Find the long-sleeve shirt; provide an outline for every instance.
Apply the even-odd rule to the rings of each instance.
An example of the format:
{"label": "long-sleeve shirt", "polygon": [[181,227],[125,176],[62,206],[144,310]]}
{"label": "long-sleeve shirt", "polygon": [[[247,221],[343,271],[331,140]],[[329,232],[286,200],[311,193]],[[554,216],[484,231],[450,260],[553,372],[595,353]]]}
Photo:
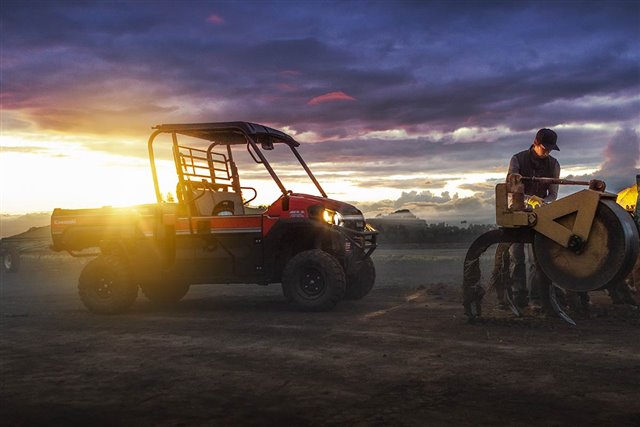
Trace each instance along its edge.
{"label": "long-sleeve shirt", "polygon": [[[526,177],[534,177],[559,178],[560,174],[560,167],[559,163],[554,157],[550,156],[542,159],[538,158],[531,149],[515,154],[511,159],[508,172],[509,174],[516,173]],[[556,200],[558,193],[558,184],[525,183],[525,196],[535,195],[544,199],[544,203],[548,203]]]}

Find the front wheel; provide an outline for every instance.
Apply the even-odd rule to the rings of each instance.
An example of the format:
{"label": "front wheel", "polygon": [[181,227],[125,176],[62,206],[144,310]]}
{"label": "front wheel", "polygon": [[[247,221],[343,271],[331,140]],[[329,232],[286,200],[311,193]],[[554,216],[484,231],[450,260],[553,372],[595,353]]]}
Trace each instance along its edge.
{"label": "front wheel", "polygon": [[126,311],[134,302],[137,296],[138,287],[133,281],[128,267],[125,261],[120,257],[109,255],[102,255],[86,264],[80,275],[78,287],[81,300],[90,311],[100,314],[113,314]]}
{"label": "front wheel", "polygon": [[304,311],[324,311],[332,309],[344,296],[346,287],[345,273],[338,260],[328,253],[318,249],[314,249],[301,252],[291,258],[285,267],[282,279],[283,292],[286,298]]}
{"label": "front wheel", "polygon": [[374,286],[376,275],[375,267],[371,258],[368,257],[361,261],[355,271],[347,276],[346,290],[344,299],[357,300],[362,298],[368,294]]}

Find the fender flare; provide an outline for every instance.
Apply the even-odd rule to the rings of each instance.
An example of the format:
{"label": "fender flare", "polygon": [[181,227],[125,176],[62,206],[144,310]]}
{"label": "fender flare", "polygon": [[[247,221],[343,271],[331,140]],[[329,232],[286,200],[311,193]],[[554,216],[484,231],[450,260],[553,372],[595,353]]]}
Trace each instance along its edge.
{"label": "fender flare", "polygon": [[[301,251],[311,249],[321,249],[333,255],[343,264],[344,254],[344,236],[337,230],[333,229],[326,224],[307,218],[295,218],[291,219],[281,219],[270,229],[268,234],[263,239],[264,264],[266,276],[275,281],[279,280],[283,268],[287,261]],[[315,235],[314,239],[305,238],[299,240],[295,239],[295,234],[306,235]],[[291,247],[291,252],[283,253],[282,247]]]}

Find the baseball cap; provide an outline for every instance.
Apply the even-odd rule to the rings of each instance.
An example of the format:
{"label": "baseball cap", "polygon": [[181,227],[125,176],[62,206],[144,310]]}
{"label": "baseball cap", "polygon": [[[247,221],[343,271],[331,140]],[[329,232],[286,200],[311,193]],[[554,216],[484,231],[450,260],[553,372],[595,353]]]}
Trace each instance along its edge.
{"label": "baseball cap", "polygon": [[556,143],[557,139],[557,134],[553,130],[546,128],[542,128],[537,132],[536,136],[536,140],[545,147],[548,151],[555,150],[560,151]]}

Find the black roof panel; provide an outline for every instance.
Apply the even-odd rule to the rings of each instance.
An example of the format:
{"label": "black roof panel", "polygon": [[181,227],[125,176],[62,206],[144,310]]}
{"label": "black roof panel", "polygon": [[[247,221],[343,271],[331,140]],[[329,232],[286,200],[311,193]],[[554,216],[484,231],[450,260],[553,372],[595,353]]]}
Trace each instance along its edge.
{"label": "black roof panel", "polygon": [[276,140],[273,142],[283,142],[295,147],[300,146],[298,142],[290,136],[278,130],[262,125],[254,123],[237,121],[237,122],[194,123],[192,124],[161,124],[152,128],[162,132],[175,133],[212,141],[223,139],[228,144],[238,144],[245,143],[245,141],[233,137],[233,134],[243,133],[250,136],[254,139],[260,139],[259,137],[267,135]]}

